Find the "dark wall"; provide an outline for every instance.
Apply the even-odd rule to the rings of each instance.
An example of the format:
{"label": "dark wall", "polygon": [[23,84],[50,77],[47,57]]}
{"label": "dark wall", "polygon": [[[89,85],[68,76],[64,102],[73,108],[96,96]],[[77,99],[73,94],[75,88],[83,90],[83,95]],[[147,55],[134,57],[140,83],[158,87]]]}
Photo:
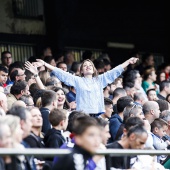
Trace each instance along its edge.
{"label": "dark wall", "polygon": [[[158,53],[162,53],[167,58],[167,46],[166,42],[167,38],[166,22],[165,5],[164,3],[159,1],[150,4],[136,1],[135,3],[129,2],[120,2],[119,4],[112,1],[104,1],[100,2],[95,0],[91,1],[87,0],[80,0],[82,1],[74,0],[51,0],[50,2],[44,1],[45,5],[46,23],[48,42],[53,46],[55,50],[62,49],[66,46],[88,47],[91,48],[100,48],[108,50],[106,46],[106,42],[110,41],[114,42],[131,43],[135,44],[136,49],[140,51],[146,51]],[[114,50],[110,49],[114,56],[114,51],[121,51],[121,50]],[[122,55],[126,52],[129,52],[126,50],[122,50]]]}

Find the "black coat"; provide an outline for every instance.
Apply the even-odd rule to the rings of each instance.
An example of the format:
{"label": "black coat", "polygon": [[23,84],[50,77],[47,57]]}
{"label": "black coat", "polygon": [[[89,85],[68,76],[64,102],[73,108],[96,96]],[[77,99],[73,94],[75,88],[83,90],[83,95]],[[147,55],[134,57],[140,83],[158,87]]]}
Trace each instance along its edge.
{"label": "black coat", "polygon": [[86,166],[88,162],[88,161],[92,159],[92,155],[88,152],[83,149],[77,145],[75,144],[74,146],[71,154],[64,156],[59,158],[55,164],[53,166],[52,170],[79,170],[77,169],[85,170]]}

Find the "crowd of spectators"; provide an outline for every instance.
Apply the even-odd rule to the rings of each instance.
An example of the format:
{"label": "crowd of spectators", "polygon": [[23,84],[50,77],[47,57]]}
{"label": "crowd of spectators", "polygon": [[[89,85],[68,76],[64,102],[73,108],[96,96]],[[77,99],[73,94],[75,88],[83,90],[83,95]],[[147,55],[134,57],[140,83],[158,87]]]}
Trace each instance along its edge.
{"label": "crowd of spectators", "polygon": [[106,165],[110,164],[112,170],[123,170],[127,169],[146,170],[159,170],[170,169],[170,164],[167,166],[170,161],[168,155],[160,155],[154,156],[146,155],[112,156],[110,162],[106,159],[104,155],[93,155],[99,149],[105,150],[110,149],[129,149],[166,150],[170,149],[170,64],[163,64],[156,68],[154,61],[154,55],[150,53],[143,54],[142,59],[133,56],[121,64],[113,68],[112,60],[106,53],[95,59],[91,51],[85,51],[80,62],[74,61],[74,52],[68,51],[62,55],[54,57],[49,46],[40,58],[31,57],[24,63],[20,61],[13,61],[13,57],[11,51],[4,51],[1,53],[0,76],[0,148],[15,148],[23,150],[29,148],[50,148],[54,149],[61,148],[71,149],[71,153],[65,156],[43,157],[45,156],[28,156],[22,155],[10,157],[11,156],[4,156],[0,157],[0,170],[102,170],[106,170]]}

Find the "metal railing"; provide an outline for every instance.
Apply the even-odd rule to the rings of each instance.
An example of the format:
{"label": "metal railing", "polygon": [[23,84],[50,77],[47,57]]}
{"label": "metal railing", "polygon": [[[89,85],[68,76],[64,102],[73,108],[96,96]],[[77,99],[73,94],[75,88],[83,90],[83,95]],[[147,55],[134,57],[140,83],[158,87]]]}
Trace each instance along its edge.
{"label": "metal railing", "polygon": [[[106,150],[99,150],[94,153],[94,155],[105,155],[106,161],[107,159],[108,164],[106,164],[106,169],[109,170],[110,170],[111,164],[109,163],[110,161],[110,157],[113,156],[126,156],[131,155],[129,156],[140,155],[170,155],[170,150],[142,150],[124,149],[108,149]],[[0,148],[0,156],[4,156],[8,155],[11,156],[23,155],[32,156],[30,155],[39,156],[46,157],[46,156],[50,157],[57,156],[61,156],[66,155],[71,153],[71,150],[67,149],[26,149],[21,151],[20,149],[14,149]]]}

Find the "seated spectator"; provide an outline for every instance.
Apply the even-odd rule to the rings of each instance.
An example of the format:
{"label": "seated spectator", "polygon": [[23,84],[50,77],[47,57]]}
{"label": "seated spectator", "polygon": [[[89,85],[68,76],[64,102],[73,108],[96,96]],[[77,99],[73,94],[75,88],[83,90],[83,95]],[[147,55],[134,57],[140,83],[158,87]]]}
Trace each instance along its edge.
{"label": "seated spectator", "polygon": [[8,69],[5,67],[1,65],[0,66],[0,84],[4,87],[5,87],[7,86],[6,81],[7,83],[8,73]]}
{"label": "seated spectator", "polygon": [[159,99],[166,100],[167,95],[170,94],[170,81],[164,80],[166,81],[162,81],[159,86],[160,88],[160,93],[158,94],[157,95]]}
{"label": "seated spectator", "polygon": [[170,94],[168,94],[166,98],[166,102],[167,100],[170,104]]}
{"label": "seated spectator", "polygon": [[71,85],[70,90],[67,94],[66,92],[66,97],[69,103],[77,101],[76,100],[76,91],[74,87],[72,86]]}
{"label": "seated spectator", "polygon": [[[164,141],[163,141],[162,137],[166,135],[166,131],[168,126],[167,122],[163,121],[165,120],[159,119],[155,119],[151,124],[151,132],[155,135],[152,135],[153,139],[153,144],[155,149],[158,150],[162,150],[167,149],[167,148],[170,144],[170,142],[168,140]],[[164,160],[165,158],[165,156],[158,156],[158,162],[160,162]]]}
{"label": "seated spectator", "polygon": [[[122,138],[121,139],[121,140],[113,142],[113,143],[107,145],[107,148],[113,149],[143,149],[148,136],[147,132],[143,126],[139,125],[134,125],[136,126],[133,126],[128,130],[127,135]],[[111,166],[115,168],[125,169],[129,169],[130,167],[130,156],[119,157],[113,156],[111,162]]]}
{"label": "seated spectator", "polygon": [[125,90],[127,94],[127,96],[133,97],[132,98],[133,100],[134,96],[135,92],[136,94],[136,90],[133,83],[131,82],[125,82],[127,83],[123,85],[123,87]]}
{"label": "seated spectator", "polygon": [[138,117],[142,119],[143,121],[145,118],[141,105],[140,107],[140,105],[136,105],[136,104],[132,102],[126,106],[123,112],[123,116],[124,118],[123,122],[125,123],[128,118],[131,117]]}
{"label": "seated spectator", "polygon": [[24,95],[20,97],[19,100],[23,101],[28,109],[34,107],[34,103],[33,99],[31,95]]}
{"label": "seated spectator", "polygon": [[75,75],[80,76],[80,69],[81,63],[79,62],[73,62],[72,66],[71,67],[70,71],[73,71]]}
{"label": "seated spectator", "polygon": [[[61,157],[58,160],[54,165],[52,169],[53,170],[59,169],[66,170],[70,169],[75,170],[77,166],[78,167],[81,167],[81,169],[86,169],[91,163],[91,167],[93,170],[96,166],[97,161],[96,163],[92,160],[93,154],[99,147],[101,142],[100,131],[97,121],[96,122],[95,118],[89,116],[85,116],[83,117],[77,118],[75,122],[74,123],[74,130],[73,130],[75,134],[74,139],[75,137],[75,144],[72,150],[71,154]],[[64,165],[63,163],[64,161]]]}
{"label": "seated spectator", "polygon": [[1,62],[3,66],[5,66],[8,70],[9,67],[12,63],[12,55],[10,51],[3,51],[1,54]]}
{"label": "seated spectator", "polygon": [[158,100],[157,93],[156,95],[156,90],[154,88],[152,89],[147,90],[146,95],[147,93],[147,97],[149,101],[154,101]]}
{"label": "seated spectator", "polygon": [[104,98],[105,112],[106,113],[101,114],[99,117],[107,121],[109,120],[112,115],[113,111],[113,104],[112,100],[108,98]]}
{"label": "seated spectator", "polygon": [[111,117],[109,121],[110,121],[109,126],[111,137],[109,140],[109,142],[111,142],[115,141],[116,136],[118,131],[120,127],[123,122],[123,111],[126,106],[131,102],[134,100],[131,97],[127,96],[119,98],[119,100],[117,102],[117,110],[118,112],[112,116]]}
{"label": "seated spectator", "polygon": [[136,92],[135,94],[134,92],[134,103],[138,105],[143,106],[143,105],[147,100],[144,94],[140,92]]}
{"label": "seated spectator", "polygon": [[159,90],[158,86],[155,84],[156,78],[157,74],[156,76],[156,71],[154,67],[151,67],[147,68],[144,72],[142,86],[145,92],[147,92],[147,90],[154,88],[156,91],[158,95]]}
{"label": "seated spectator", "polygon": [[12,105],[12,107],[21,106],[25,108],[26,108],[26,104],[21,100],[19,100],[15,101]]}
{"label": "seated spectator", "polygon": [[63,109],[64,110],[54,109],[52,111],[51,109],[49,116],[49,120],[52,126],[52,129],[49,129],[45,135],[44,140],[44,141],[46,148],[59,148],[63,145],[64,141],[65,143],[66,141],[63,135],[62,136],[62,131],[66,130],[68,123],[68,118],[67,111]]}
{"label": "seated spectator", "polygon": [[57,97],[55,92],[51,90],[45,90],[42,95],[41,98],[42,107],[40,109],[41,114],[42,114],[43,121],[42,132],[45,134],[50,128],[51,130],[51,125],[49,121],[49,117],[48,119],[51,110],[55,108],[57,108]]}
{"label": "seated spectator", "polygon": [[113,100],[112,98],[113,104],[113,113],[117,113],[117,103],[118,99],[122,97],[127,96],[127,95],[126,91],[122,88],[116,88],[113,92]]}
{"label": "seated spectator", "polygon": [[0,92],[0,110],[1,116],[5,115],[8,109],[7,103],[7,99],[6,95],[2,92]]}
{"label": "seated spectator", "polygon": [[10,109],[13,103],[19,99],[22,95],[29,95],[30,93],[29,91],[29,87],[26,81],[20,81],[22,80],[18,81],[14,82],[14,83],[11,88],[10,90],[10,94],[7,95],[7,97],[8,109]]}
{"label": "seated spectator", "polygon": [[158,103],[160,109],[160,113],[161,112],[165,110],[169,110],[170,108],[170,104],[165,100],[160,99],[155,101]]}
{"label": "seated spectator", "polygon": [[154,55],[151,53],[147,53],[147,52],[142,55],[142,60],[141,64],[140,64],[134,68],[137,70],[139,70],[140,74],[143,75],[145,69],[150,66],[154,67]]}

